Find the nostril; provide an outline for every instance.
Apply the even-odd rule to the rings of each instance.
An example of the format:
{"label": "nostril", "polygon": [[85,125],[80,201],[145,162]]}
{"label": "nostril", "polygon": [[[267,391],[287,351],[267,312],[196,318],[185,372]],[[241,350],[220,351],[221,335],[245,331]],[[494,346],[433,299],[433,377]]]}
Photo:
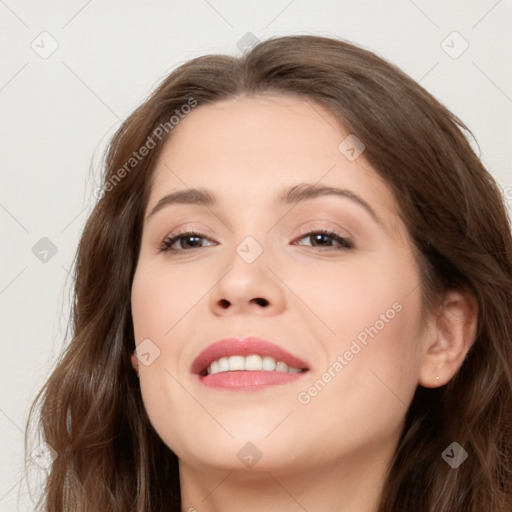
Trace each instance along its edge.
{"label": "nostril", "polygon": [[221,306],[225,309],[230,305],[229,301],[228,301],[224,299],[223,298],[220,302]]}
{"label": "nostril", "polygon": [[268,305],[268,301],[266,299],[262,298],[261,298],[252,299],[259,304],[258,305],[262,306],[266,306]]}

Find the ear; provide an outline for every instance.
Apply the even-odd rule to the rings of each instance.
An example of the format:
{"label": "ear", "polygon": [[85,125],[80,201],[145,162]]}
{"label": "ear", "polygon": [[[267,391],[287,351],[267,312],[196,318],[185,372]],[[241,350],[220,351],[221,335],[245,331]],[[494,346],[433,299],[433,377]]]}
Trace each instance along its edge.
{"label": "ear", "polygon": [[138,364],[138,360],[134,351],[133,354],[131,356],[131,360],[132,366],[134,369],[138,377],[139,375]]}
{"label": "ear", "polygon": [[461,366],[476,337],[478,320],[478,304],[474,295],[468,291],[451,290],[446,293],[441,309],[433,316],[432,326],[424,340],[423,352],[419,374],[419,384],[428,388],[433,388],[444,385],[452,379]]}

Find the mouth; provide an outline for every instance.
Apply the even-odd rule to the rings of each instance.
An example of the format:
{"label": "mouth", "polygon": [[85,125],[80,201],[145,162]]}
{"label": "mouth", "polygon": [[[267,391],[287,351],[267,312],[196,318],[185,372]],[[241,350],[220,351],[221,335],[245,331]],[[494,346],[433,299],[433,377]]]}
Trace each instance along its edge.
{"label": "mouth", "polygon": [[203,385],[214,388],[239,389],[248,390],[287,383],[295,380],[311,370],[307,363],[278,346],[268,341],[252,337],[246,338],[233,338],[225,339],[215,342],[200,353],[192,364],[191,372],[197,375]]}

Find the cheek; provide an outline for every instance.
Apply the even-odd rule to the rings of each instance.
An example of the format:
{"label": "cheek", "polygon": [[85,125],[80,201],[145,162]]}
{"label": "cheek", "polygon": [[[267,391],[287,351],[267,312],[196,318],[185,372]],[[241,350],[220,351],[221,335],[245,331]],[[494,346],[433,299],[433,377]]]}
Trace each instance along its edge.
{"label": "cheek", "polygon": [[176,363],[180,354],[180,345],[170,342],[178,337],[183,336],[183,329],[188,327],[186,313],[200,297],[182,271],[181,272],[158,265],[144,262],[136,270],[132,286],[131,301],[135,340],[137,347],[143,346],[150,353],[149,365],[139,359],[139,380],[142,399],[151,424],[171,449],[175,448],[175,439],[179,439],[179,427],[180,419],[175,413],[191,400],[177,380]]}
{"label": "cheek", "polygon": [[190,312],[211,286],[211,276],[197,268],[193,271],[187,271],[181,267],[159,264],[146,264],[138,268],[134,277],[131,297],[132,313],[136,343],[145,338],[152,338],[163,341],[169,337],[169,333],[180,320]]}
{"label": "cheek", "polygon": [[[328,362],[315,370],[315,374],[301,389],[297,397],[300,408],[297,412],[298,429],[305,429],[303,434],[306,438],[310,432],[315,432],[315,438],[326,439],[321,444],[324,449],[339,452],[384,446],[400,434],[404,419],[418,383],[419,359],[419,346],[417,318],[418,311],[416,298],[407,297],[392,313],[386,309],[387,303],[375,304],[362,311],[355,308],[339,316],[335,328],[343,329],[347,319],[358,317],[358,321],[365,327],[352,336],[330,344],[328,351]],[[375,321],[375,313],[388,312],[388,324],[383,320]]]}
{"label": "cheek", "polygon": [[316,275],[317,284],[321,279],[322,287],[311,288],[308,297],[316,312],[334,333],[324,337],[327,345],[328,361],[315,371],[316,380],[309,383],[311,387],[305,388],[300,403],[305,405],[308,418],[321,418],[327,408],[331,411],[329,419],[340,424],[357,426],[362,429],[359,435],[379,436],[397,430],[417,387],[421,351],[421,291],[419,276],[415,262],[402,254],[401,258],[383,258],[372,265],[355,265],[332,272],[329,279]]}
{"label": "cheek", "polygon": [[198,331],[198,309],[204,310],[207,291],[214,285],[215,279],[210,269],[197,266],[193,269],[169,265],[164,262],[149,262],[143,261],[135,273],[132,286],[131,303],[135,340],[137,347],[143,343],[149,348],[150,360],[148,365],[139,360],[140,385],[145,407],[153,425],[164,426],[164,430],[171,428],[167,419],[176,417],[175,411],[180,409],[183,403],[190,403],[190,397],[181,385],[188,369],[187,360],[183,360],[183,352],[187,345],[187,341]]}
{"label": "cheek", "polygon": [[[348,258],[344,261],[311,266],[305,269],[295,269],[291,266],[288,274],[283,278],[301,299],[301,303],[297,302],[297,309],[307,309],[304,316],[317,333],[324,331],[323,339],[337,346],[340,350],[358,336],[363,341],[377,331],[400,329],[410,330],[418,326],[420,310],[420,278],[416,263],[408,253],[395,251],[382,252],[382,254],[369,253]],[[396,336],[390,343],[400,344],[401,336]],[[402,326],[405,316],[409,320]],[[402,313],[407,303],[407,313]]]}
{"label": "cheek", "polygon": [[309,305],[316,316],[308,315],[310,322],[325,348],[325,356],[319,358],[315,374],[321,381],[316,388],[321,391],[323,407],[327,407],[330,399],[335,404],[339,395],[352,402],[350,407],[364,415],[390,406],[394,413],[403,412],[404,404],[409,402],[417,386],[421,351],[421,291],[419,274],[414,260],[403,253],[400,257],[392,255],[385,256],[368,264],[360,260],[350,264],[336,265],[329,274],[313,271],[306,273],[293,285],[305,303]]}

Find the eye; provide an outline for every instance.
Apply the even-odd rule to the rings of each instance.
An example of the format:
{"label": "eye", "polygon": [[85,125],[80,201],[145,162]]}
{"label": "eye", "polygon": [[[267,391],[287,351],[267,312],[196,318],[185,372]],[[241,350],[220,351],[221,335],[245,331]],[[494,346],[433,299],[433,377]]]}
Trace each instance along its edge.
{"label": "eye", "polygon": [[[309,247],[318,247],[328,249],[343,250],[355,248],[350,240],[333,231],[323,229],[310,232],[303,235],[298,239],[309,239],[312,243]],[[330,244],[333,240],[338,246]],[[306,244],[298,244],[303,245],[309,246]]]}
{"label": "eye", "polygon": [[[171,235],[165,238],[161,243],[159,247],[159,252],[177,252],[181,251],[194,249],[202,247],[201,240],[208,240],[203,234],[196,232],[184,232]],[[178,242],[181,248],[172,247]]]}
{"label": "eye", "polygon": [[[323,249],[345,250],[355,248],[350,240],[333,231],[322,229],[303,234],[298,240],[309,239],[312,244],[298,244],[301,245]],[[159,252],[177,252],[188,251],[205,247],[201,243],[202,240],[210,240],[201,233],[189,231],[180,233],[173,234],[165,238],[161,243],[159,247]],[[207,245],[214,245],[213,242]],[[177,248],[172,246],[178,245]]]}

